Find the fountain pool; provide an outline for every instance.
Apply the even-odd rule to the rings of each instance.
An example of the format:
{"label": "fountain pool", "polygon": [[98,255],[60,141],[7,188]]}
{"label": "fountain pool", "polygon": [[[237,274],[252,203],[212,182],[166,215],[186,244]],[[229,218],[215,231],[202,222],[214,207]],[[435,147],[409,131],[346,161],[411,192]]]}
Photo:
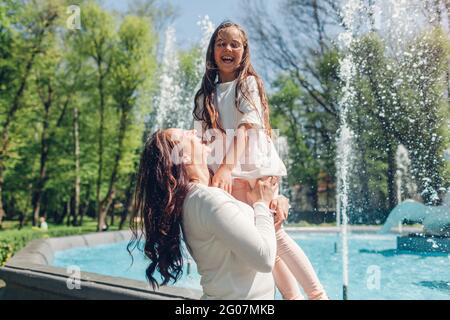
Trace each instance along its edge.
{"label": "fountain pool", "polygon": [[[351,233],[348,237],[349,243],[349,285],[351,289],[348,298],[358,300],[376,299],[429,300],[450,300],[450,255],[439,253],[421,253],[396,250],[396,236],[388,235]],[[53,266],[62,267],[73,265],[79,266],[82,272],[90,272],[113,276],[145,281],[146,258],[138,251],[134,252],[134,264],[130,267],[131,259],[126,250],[127,241],[113,244],[101,245],[93,247],[82,247],[56,252],[53,262]],[[342,299],[342,268],[340,246],[336,254],[334,248],[336,243],[339,243],[339,236],[335,233],[317,233],[289,232],[309,257],[319,277],[331,299]],[[187,265],[185,264],[184,275],[174,286],[201,290],[200,279],[194,261],[190,266],[190,275],[187,274]],[[277,299],[281,298],[277,292]]]}

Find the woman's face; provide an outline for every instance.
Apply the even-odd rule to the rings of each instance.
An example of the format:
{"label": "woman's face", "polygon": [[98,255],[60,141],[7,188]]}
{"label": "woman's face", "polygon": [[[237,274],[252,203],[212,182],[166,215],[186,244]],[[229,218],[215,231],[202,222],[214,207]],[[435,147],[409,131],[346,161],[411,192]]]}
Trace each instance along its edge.
{"label": "woman's face", "polygon": [[202,143],[201,139],[197,135],[195,129],[191,130],[185,130],[176,128],[172,128],[167,130],[167,132],[171,140],[176,143],[178,147],[177,151],[182,151],[182,155],[186,164],[203,165],[207,168],[207,158],[211,151],[209,147]]}
{"label": "woman's face", "polygon": [[236,72],[240,66],[244,50],[244,46],[242,36],[239,30],[235,27],[228,27],[219,31],[214,45],[214,57],[222,82],[226,82],[234,80],[236,76]]}

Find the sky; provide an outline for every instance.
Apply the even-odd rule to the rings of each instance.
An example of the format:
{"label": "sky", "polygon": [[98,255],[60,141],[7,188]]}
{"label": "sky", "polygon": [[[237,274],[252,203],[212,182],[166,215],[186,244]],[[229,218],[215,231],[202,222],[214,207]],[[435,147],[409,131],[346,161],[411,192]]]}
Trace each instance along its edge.
{"label": "sky", "polygon": [[[178,14],[172,25],[176,31],[176,44],[178,48],[185,49],[189,48],[200,41],[202,34],[198,21],[207,14],[214,26],[218,25],[225,20],[231,20],[240,24],[245,28],[245,19],[242,6],[243,0],[159,0],[159,3],[168,2],[174,5],[177,9]],[[259,75],[266,81],[273,75],[271,70],[268,69],[264,62],[260,58],[256,51],[252,51],[252,63]],[[104,7],[114,10],[121,11],[126,11],[127,7],[127,0],[102,0]],[[279,5],[282,0],[263,0],[266,4],[271,13],[275,14]],[[266,88],[270,91],[270,85],[266,82]]]}
{"label": "sky", "polygon": [[[187,48],[201,39],[201,32],[197,22],[207,14],[215,26],[224,20],[232,20],[245,26],[245,21],[243,21],[242,6],[242,0],[159,0],[171,3],[178,8],[178,16],[174,21],[173,26],[176,30],[177,45],[182,48]],[[106,7],[122,11],[126,10],[127,6],[127,0],[103,0]],[[265,0],[270,8],[274,9],[281,0]]]}
{"label": "sky", "polygon": [[172,0],[171,2],[176,6],[180,8],[179,12],[179,16],[174,22],[174,26],[176,30],[178,44],[183,48],[185,44],[189,44],[200,40],[201,34],[200,29],[197,22],[207,14],[215,26],[224,20],[228,19],[240,22],[239,20],[241,1],[237,0],[218,1],[196,0]]}

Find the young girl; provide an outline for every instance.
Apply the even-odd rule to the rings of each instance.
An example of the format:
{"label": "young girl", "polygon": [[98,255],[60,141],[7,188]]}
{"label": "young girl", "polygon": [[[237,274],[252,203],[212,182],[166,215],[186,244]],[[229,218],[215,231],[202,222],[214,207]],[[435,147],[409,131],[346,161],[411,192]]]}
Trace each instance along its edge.
{"label": "young girl", "polygon": [[[274,149],[271,139],[271,129],[269,119],[269,108],[262,81],[255,71],[250,61],[250,53],[247,35],[239,25],[231,22],[223,22],[213,33],[208,48],[206,58],[206,72],[203,78],[201,87],[195,97],[194,120],[202,126],[197,131],[202,133],[202,138],[212,145],[214,159],[219,159],[218,163],[209,163],[214,175],[211,184],[227,191],[240,201],[247,202],[247,193],[256,179],[265,176],[286,176],[286,168]],[[326,294],[316,275],[310,262],[299,246],[289,237],[281,226],[276,230],[277,244],[277,256],[273,273],[276,284],[284,299],[304,299],[297,285],[298,281],[310,299],[328,299]]]}

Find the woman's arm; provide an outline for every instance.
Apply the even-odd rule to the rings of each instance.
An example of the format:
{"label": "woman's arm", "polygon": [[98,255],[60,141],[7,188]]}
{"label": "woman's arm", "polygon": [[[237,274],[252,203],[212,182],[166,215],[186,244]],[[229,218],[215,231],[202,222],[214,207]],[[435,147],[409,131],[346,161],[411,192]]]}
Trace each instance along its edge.
{"label": "woman's arm", "polygon": [[[206,217],[210,222],[208,224],[211,232],[215,234],[223,243],[227,247],[250,266],[261,272],[270,272],[274,264],[276,252],[276,245],[274,223],[274,219],[269,206],[278,187],[276,179],[268,178],[258,179],[255,185],[250,191],[248,195],[253,201],[254,212],[247,213],[253,216],[249,219],[249,215],[241,213],[242,209],[237,200],[232,200],[223,193],[214,195],[206,201],[206,212],[212,212]],[[248,206],[243,207],[251,211]]]}
{"label": "woman's arm", "polygon": [[[255,220],[249,219],[247,215],[243,215],[239,206],[233,201],[227,200],[222,203],[214,205],[214,209],[208,217],[208,228],[221,242],[225,246],[235,253],[241,260],[259,272],[271,272],[274,265],[276,253],[276,241],[273,216],[267,204],[260,202],[255,203],[254,210]],[[215,201],[220,200],[215,197]]]}

